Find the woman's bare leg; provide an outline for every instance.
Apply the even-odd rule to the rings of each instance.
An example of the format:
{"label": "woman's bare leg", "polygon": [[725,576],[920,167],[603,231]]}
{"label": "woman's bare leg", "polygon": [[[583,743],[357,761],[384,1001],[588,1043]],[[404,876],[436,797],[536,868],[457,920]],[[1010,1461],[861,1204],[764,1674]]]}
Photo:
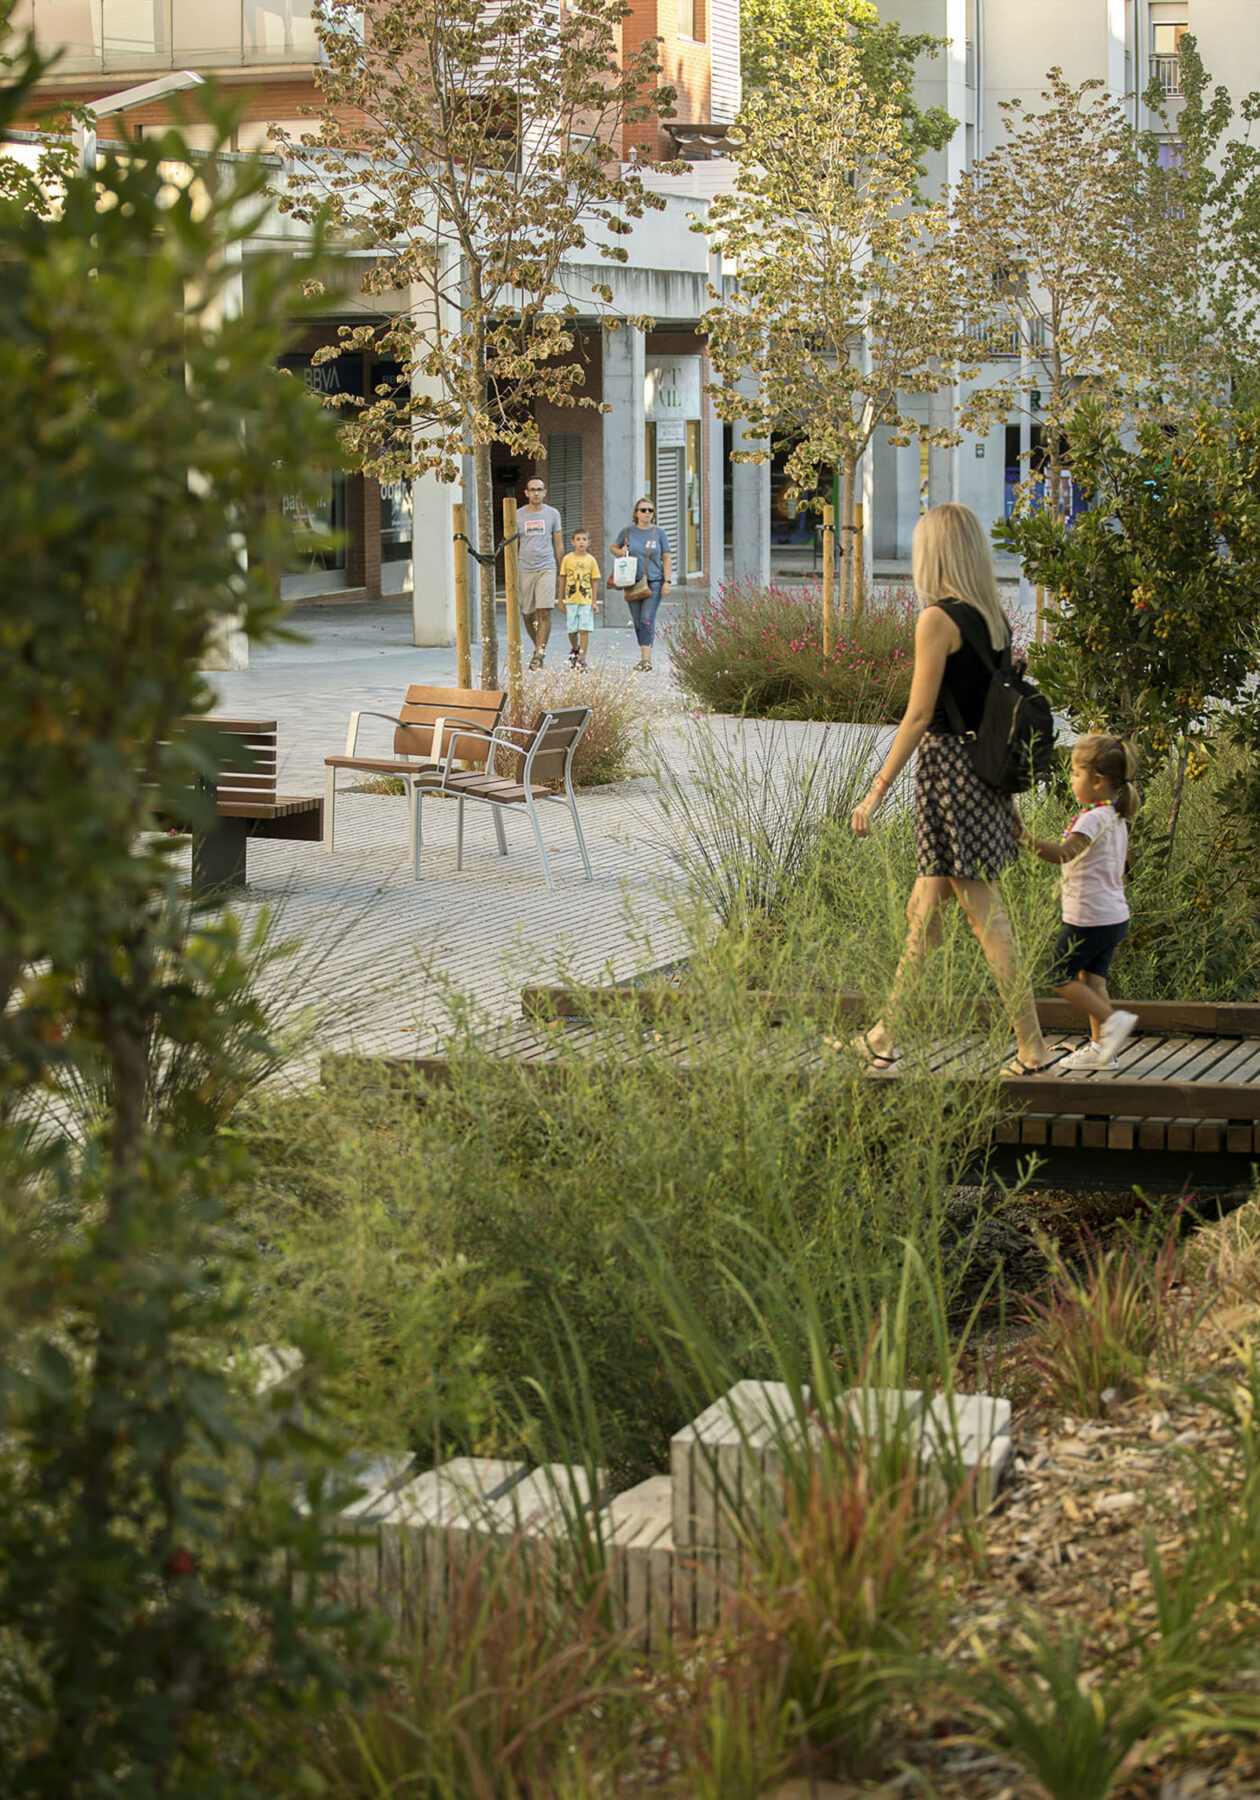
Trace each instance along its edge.
{"label": "woman's bare leg", "polygon": [[1020,1061],[1038,1068],[1048,1060],[1046,1046],[1037,1018],[1035,1001],[1030,982],[1020,970],[1008,916],[999,892],[991,881],[953,878],[951,884],[965,912],[993,974],[1016,1036]]}
{"label": "woman's bare leg", "polygon": [[[914,884],[907,906],[909,929],[906,944],[896,970],[884,1013],[895,1018],[900,993],[910,975],[926,952],[939,943],[941,932],[940,908],[954,897],[949,879],[936,877],[919,877]],[[892,1047],[892,1035],[881,1016],[865,1034],[868,1044],[875,1053],[887,1053]]]}

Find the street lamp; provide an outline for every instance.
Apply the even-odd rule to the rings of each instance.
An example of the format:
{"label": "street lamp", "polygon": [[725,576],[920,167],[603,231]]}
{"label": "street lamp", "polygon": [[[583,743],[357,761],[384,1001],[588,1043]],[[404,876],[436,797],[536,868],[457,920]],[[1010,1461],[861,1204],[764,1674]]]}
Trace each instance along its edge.
{"label": "street lamp", "polygon": [[92,114],[92,123],[79,123],[74,126],[73,137],[82,168],[89,172],[97,166],[97,146],[96,123],[100,118],[139,106],[203,84],[205,78],[192,71],[185,70],[164,75],[151,81],[105,97],[91,103],[86,110]]}

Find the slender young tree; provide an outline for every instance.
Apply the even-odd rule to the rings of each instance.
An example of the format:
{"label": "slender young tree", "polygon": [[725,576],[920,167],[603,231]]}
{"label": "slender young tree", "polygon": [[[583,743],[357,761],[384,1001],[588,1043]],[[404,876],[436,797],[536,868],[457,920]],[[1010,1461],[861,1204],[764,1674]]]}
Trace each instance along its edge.
{"label": "slender young tree", "polygon": [[587,0],[570,10],[526,0],[380,0],[365,14],[359,0],[321,0],[315,17],[324,60],[319,128],[288,147],[298,162],[280,204],[304,219],[322,215],[357,245],[376,253],[363,285],[366,295],[389,299],[389,322],[343,328],[337,350],[368,347],[402,365],[403,390],[375,393],[346,430],[365,472],[389,479],[416,479],[428,471],[453,482],[466,455],[475,466],[483,686],[498,685],[490,447],[496,443],[525,458],[546,454],[535,423],[538,402],[588,406],[571,321],[578,310],[613,306],[609,284],[581,282],[573,265],[584,257],[623,262],[630,221],[663,203],[621,159],[621,130],[670,109],[674,90],[659,85],[655,42],[623,57],[619,47],[627,0]]}
{"label": "slender young tree", "polygon": [[1160,82],[1153,81],[1145,99],[1158,124],[1139,140],[1159,201],[1161,248],[1166,267],[1163,342],[1163,386],[1172,404],[1257,398],[1255,370],[1260,357],[1260,148],[1249,135],[1260,116],[1260,93],[1253,91],[1236,105],[1227,87],[1213,84],[1189,32],[1178,45],[1180,102],[1175,116]]}
{"label": "slender young tree", "polygon": [[[914,204],[916,167],[895,95],[880,103],[864,81],[859,52],[843,40],[822,56],[802,59],[775,89],[752,96],[737,119],[735,192],[715,199],[704,226],[716,251],[739,271],[733,292],[718,293],[705,321],[713,366],[722,382],[714,391],[718,414],[728,421],[747,419],[752,435],[788,446],[787,473],[797,493],[814,488],[824,468],[843,471],[845,546],[851,547],[856,470],[877,429],[889,428],[898,436],[923,429],[908,413],[907,396],[936,391],[957,350],[938,261],[928,253],[945,222],[939,209]],[[766,460],[762,450],[735,454],[745,460]]]}
{"label": "slender young tree", "polygon": [[1039,413],[1053,511],[1061,511],[1062,432],[1071,409],[1090,393],[1133,411],[1155,398],[1168,270],[1158,188],[1118,103],[1093,80],[1074,88],[1055,67],[1040,111],[1028,112],[1018,100],[1003,103],[1007,140],[963,174],[952,196],[948,245],[958,314],[981,345],[1000,336],[1019,358],[971,392],[958,417],[964,429],[981,430],[1021,409]]}

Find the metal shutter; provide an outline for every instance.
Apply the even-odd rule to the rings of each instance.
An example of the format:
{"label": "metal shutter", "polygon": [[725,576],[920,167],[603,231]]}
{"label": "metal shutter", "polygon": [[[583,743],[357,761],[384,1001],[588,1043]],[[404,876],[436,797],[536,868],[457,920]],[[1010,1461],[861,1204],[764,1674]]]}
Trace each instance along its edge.
{"label": "metal shutter", "polygon": [[581,435],[577,433],[550,433],[547,440],[547,459],[543,475],[548,487],[547,501],[561,513],[566,552],[571,546],[569,541],[573,532],[584,527],[582,497]]}
{"label": "metal shutter", "polygon": [[685,450],[681,447],[658,448],[657,456],[656,505],[656,522],[663,529],[673,557],[676,576],[683,574],[685,562],[685,550],[682,544],[681,531],[683,523],[683,486]]}

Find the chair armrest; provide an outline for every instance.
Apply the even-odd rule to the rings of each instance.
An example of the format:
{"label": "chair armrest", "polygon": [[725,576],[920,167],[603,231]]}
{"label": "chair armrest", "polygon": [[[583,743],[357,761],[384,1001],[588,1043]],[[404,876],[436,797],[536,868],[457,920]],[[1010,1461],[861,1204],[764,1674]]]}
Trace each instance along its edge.
{"label": "chair armrest", "polygon": [[359,723],[362,718],[373,717],[385,720],[398,727],[405,727],[405,721],[378,711],[365,710],[352,712],[350,716],[344,755],[353,756],[356,752]]}

